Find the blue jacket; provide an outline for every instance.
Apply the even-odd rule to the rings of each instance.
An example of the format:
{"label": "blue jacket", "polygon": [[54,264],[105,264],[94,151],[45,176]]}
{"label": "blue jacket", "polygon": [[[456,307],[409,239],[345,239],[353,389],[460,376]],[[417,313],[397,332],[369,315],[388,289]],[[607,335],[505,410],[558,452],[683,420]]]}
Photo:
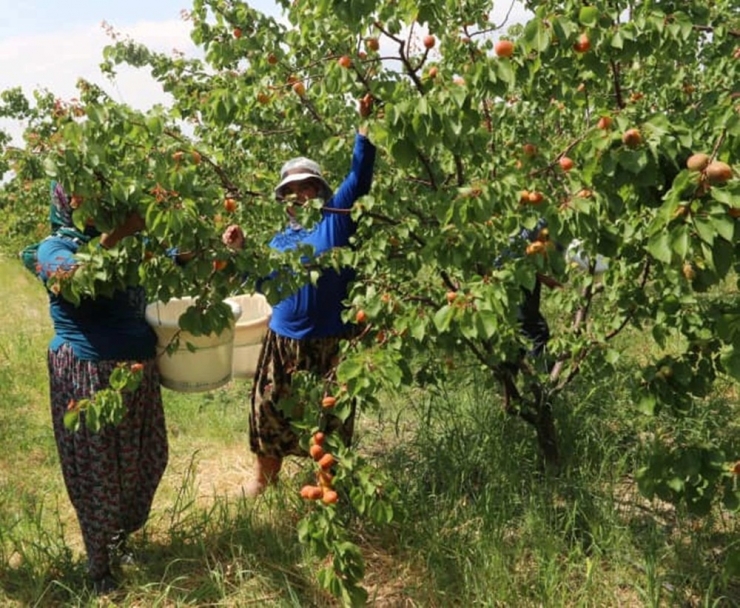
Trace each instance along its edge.
{"label": "blue jacket", "polygon": [[[337,272],[331,269],[324,269],[316,285],[305,285],[296,292],[279,302],[273,307],[270,329],[279,335],[293,339],[318,338],[341,335],[348,330],[348,325],[342,322],[341,316],[348,291],[348,286],[355,276],[351,268],[344,268]],[[322,219],[311,229],[295,229],[289,226],[272,239],[270,247],[279,251],[295,250],[300,245],[311,245],[315,255],[319,255],[333,248],[347,246],[357,226],[348,213],[333,213],[330,209],[350,209],[357,199],[369,192],[371,186],[376,149],[366,136],[356,134],[350,172],[332,197],[324,206],[330,210],[322,210]]]}
{"label": "blue jacket", "polygon": [[[64,343],[69,343],[78,359],[97,361],[105,360],[128,361],[138,361],[154,358],[156,349],[156,335],[145,319],[146,297],[143,288],[131,288],[116,292],[112,297],[83,298],[78,307],[60,296],[49,293],[50,313],[55,333],[49,347],[55,351]],[[45,282],[58,269],[71,269],[77,262],[73,256],[80,245],[73,239],[61,236],[53,236],[42,241],[37,251],[38,275]]]}

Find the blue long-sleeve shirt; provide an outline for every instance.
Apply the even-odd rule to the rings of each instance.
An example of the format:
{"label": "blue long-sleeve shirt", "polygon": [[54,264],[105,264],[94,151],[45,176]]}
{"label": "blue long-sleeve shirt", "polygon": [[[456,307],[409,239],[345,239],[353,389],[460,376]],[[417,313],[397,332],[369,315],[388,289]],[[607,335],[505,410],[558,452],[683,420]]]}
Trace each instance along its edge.
{"label": "blue long-sleeve shirt", "polygon": [[[357,199],[369,192],[371,186],[376,148],[366,136],[356,134],[350,172],[330,200],[326,202],[321,219],[312,229],[295,229],[289,226],[271,240],[270,247],[281,252],[293,250],[302,245],[312,246],[315,257],[335,247],[347,246],[357,226],[348,213],[333,213],[332,209],[350,209]],[[273,308],[270,329],[279,335],[293,339],[316,338],[341,335],[349,328],[341,319],[349,283],[354,279],[354,271],[348,267],[337,272],[331,269],[324,269],[316,285],[306,284],[294,293],[279,302]]]}
{"label": "blue long-sleeve shirt", "polygon": [[[143,288],[131,288],[114,293],[112,297],[83,298],[78,306],[53,293],[49,292],[50,313],[55,333],[49,346],[54,351],[67,342],[79,359],[96,361],[105,360],[143,360],[153,358],[156,353],[156,335],[145,319],[146,297]],[[38,275],[45,283],[57,269],[70,269],[79,262],[73,257],[79,246],[74,240],[67,237],[53,236],[42,241],[37,251]]]}

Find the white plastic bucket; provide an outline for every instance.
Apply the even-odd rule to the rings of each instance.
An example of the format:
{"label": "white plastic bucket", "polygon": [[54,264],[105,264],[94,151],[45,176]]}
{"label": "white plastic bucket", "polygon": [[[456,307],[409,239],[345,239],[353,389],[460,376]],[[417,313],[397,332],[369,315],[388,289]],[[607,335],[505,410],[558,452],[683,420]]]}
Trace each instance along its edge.
{"label": "white plastic bucket", "polygon": [[241,294],[227,299],[237,304],[242,309],[242,314],[236,324],[234,342],[234,349],[232,369],[233,376],[237,378],[252,378],[255,374],[262,342],[267,331],[272,309],[264,296],[260,294]]}
{"label": "white plastic bucket", "polygon": [[[178,322],[180,317],[194,302],[193,298],[170,299],[167,303],[157,302],[148,305],[144,316],[157,335],[157,359],[162,385],[172,390],[180,392],[197,392],[213,390],[227,384],[232,378],[233,343],[235,322],[241,315],[241,310],[237,302],[225,301],[231,308],[234,319],[233,323],[219,334],[212,333],[207,335],[195,336],[179,328]],[[166,352],[166,348],[172,341],[178,331],[180,331],[178,349],[171,353]],[[194,351],[188,350],[188,343],[194,347]]]}

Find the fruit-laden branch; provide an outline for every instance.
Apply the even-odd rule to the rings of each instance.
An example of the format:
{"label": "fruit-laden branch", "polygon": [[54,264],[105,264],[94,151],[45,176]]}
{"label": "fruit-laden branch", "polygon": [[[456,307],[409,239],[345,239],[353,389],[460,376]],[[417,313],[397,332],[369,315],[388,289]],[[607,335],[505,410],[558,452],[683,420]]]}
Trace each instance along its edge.
{"label": "fruit-laden branch", "polygon": [[[247,191],[242,192],[239,187],[234,184],[229,178],[225,171],[216,163],[206,155],[199,152],[201,159],[211,166],[221,181],[222,185],[229,194],[236,198],[241,198],[246,195],[257,197],[263,196],[259,192]],[[183,144],[188,146],[192,145],[183,137],[174,131],[168,130],[164,130],[165,134]]]}
{"label": "fruit-laden branch", "polygon": [[565,148],[554,156],[554,160],[548,163],[545,167],[531,171],[528,175],[529,178],[533,178],[544,172],[551,172],[558,164],[561,157],[566,156],[573,148],[584,140],[587,134],[586,133],[576,138],[567,144]]}
{"label": "fruit-laden branch", "polygon": [[[399,47],[399,58],[404,67],[406,72],[413,82],[416,88],[422,96],[424,93],[423,86],[421,81],[416,74],[417,69],[412,66],[405,51],[406,50],[407,42],[393,35],[385,29],[383,27],[381,23],[376,21],[374,25],[386,36],[398,43]],[[427,50],[420,64],[421,66],[426,58]]]}

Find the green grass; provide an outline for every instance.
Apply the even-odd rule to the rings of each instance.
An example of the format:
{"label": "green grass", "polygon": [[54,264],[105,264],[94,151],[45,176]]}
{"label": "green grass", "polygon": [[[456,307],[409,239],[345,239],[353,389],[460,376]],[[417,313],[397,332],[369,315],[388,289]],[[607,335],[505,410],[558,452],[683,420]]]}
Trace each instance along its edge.
{"label": "green grass", "polygon": [[[503,413],[498,396],[483,389],[483,379],[467,371],[442,387],[417,387],[383,399],[383,410],[364,413],[359,422],[357,448],[391,476],[402,497],[396,521],[387,527],[353,520],[353,540],[362,547],[367,569],[365,583],[375,606],[600,606],[740,606],[740,579],[732,558],[739,554],[738,523],[720,508],[702,522],[670,506],[640,498],[632,475],[641,456],[641,438],[669,424],[669,420],[636,418],[629,394],[631,352],[627,338],[621,367],[615,377],[584,376],[555,404],[565,466],[557,477],[540,470],[531,429]],[[164,390],[171,458],[146,528],[133,540],[146,559],[139,567],[126,569],[123,590],[111,599],[117,606],[329,606],[333,602],[318,588],[314,573],[320,564],[297,543],[296,526],[304,507],[296,492],[303,478],[302,463],[292,460],[279,487],[255,502],[243,498],[240,485],[249,478],[252,459],[247,446],[247,404],[249,383],[241,381],[212,392],[186,395]],[[43,289],[17,262],[0,259],[0,280],[5,286],[0,315],[0,606],[80,606],[105,604],[91,597],[86,586],[80,532],[63,486],[49,420],[45,352],[51,332]],[[740,434],[736,417],[737,385],[723,381],[691,428],[673,428],[677,434],[710,435],[740,456]]]}

